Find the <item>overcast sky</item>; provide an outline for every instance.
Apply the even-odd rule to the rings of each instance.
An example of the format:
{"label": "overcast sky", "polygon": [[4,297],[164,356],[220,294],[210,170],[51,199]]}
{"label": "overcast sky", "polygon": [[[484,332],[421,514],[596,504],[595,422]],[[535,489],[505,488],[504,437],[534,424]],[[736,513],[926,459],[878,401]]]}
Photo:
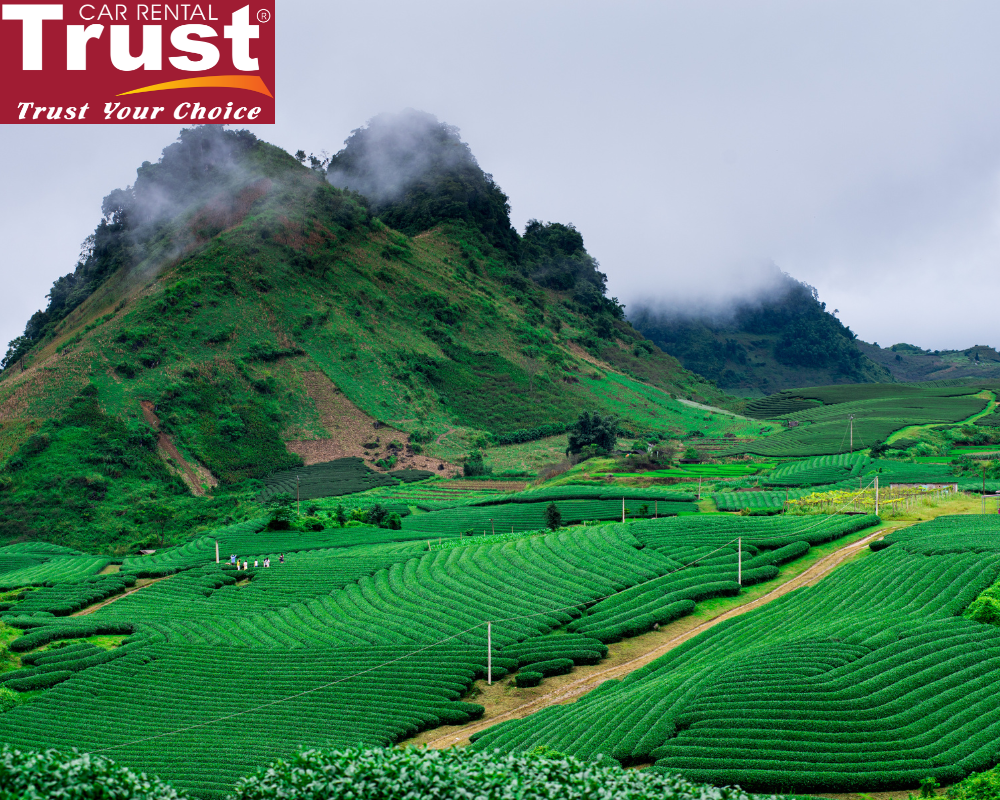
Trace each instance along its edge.
{"label": "overcast sky", "polygon": [[[575,223],[609,277],[611,292],[630,305],[646,299],[675,304],[715,301],[747,290],[760,265],[770,262],[818,288],[821,298],[864,339],[885,345],[904,341],[936,349],[1000,344],[996,310],[1000,298],[1000,5],[995,2],[806,2],[624,2],[529,0],[438,2],[296,0],[278,7],[277,125],[252,128],[257,135],[289,150],[336,152],[352,130],[379,112],[416,107],[459,127],[481,165],[508,193],[518,230],[531,218]],[[134,180],[136,167],[176,139],[177,126],[35,126],[0,128],[0,275],[0,341],[18,336],[56,277],[72,270],[81,241],[95,228],[103,195]]]}

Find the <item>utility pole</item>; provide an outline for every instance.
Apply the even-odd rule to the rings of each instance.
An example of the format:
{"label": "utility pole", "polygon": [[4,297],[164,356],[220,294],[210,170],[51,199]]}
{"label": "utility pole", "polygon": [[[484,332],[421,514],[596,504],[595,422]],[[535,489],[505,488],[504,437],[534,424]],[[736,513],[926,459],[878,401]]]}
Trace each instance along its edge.
{"label": "utility pole", "polygon": [[219,555],[219,544],[217,539],[215,539],[215,560],[217,564],[218,564],[220,560]]}
{"label": "utility pole", "polygon": [[879,489],[878,476],[876,473],[875,478],[874,486],[875,492],[874,497],[875,515],[878,516],[879,506]]}
{"label": "utility pole", "polygon": [[487,621],[487,679],[488,685],[492,685],[492,659],[491,636],[492,625],[491,621]]}
{"label": "utility pole", "polygon": [[982,512],[984,516],[986,512],[985,507],[985,472],[986,468],[984,463],[982,470],[983,479],[982,500]]}
{"label": "utility pole", "polygon": [[741,536],[738,540],[738,584],[742,587],[742,559]]}
{"label": "utility pole", "polygon": [[850,433],[850,452],[853,453],[853,426],[854,414],[849,415]]}
{"label": "utility pole", "polygon": [[297,511],[297,515],[301,515],[300,506],[299,476],[300,475],[296,475],[296,493]]}
{"label": "utility pole", "polygon": [[701,499],[702,477],[699,477],[699,478],[698,501],[702,500]]}
{"label": "utility pole", "polygon": [[625,521],[625,499],[623,496],[622,501],[622,518],[621,520],[623,524]]}
{"label": "utility pole", "polygon": [[494,523],[492,518],[489,519],[489,520],[491,524],[491,533],[495,535],[495,530]]}

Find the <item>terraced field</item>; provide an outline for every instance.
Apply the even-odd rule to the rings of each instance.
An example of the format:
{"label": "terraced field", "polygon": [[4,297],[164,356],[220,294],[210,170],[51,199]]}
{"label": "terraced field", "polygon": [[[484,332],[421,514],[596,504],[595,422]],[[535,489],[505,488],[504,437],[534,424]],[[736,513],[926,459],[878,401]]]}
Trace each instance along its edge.
{"label": "terraced field", "polygon": [[[543,674],[602,658],[605,644],[690,612],[700,600],[738,592],[736,538],[743,535],[742,574],[744,585],[774,578],[781,563],[807,553],[810,541],[825,541],[872,522],[872,518],[751,519],[695,516],[598,526],[494,542],[468,539],[429,553],[419,544],[401,542],[293,552],[280,565],[243,572],[205,562],[201,541],[157,555],[161,569],[181,571],[77,618],[25,615],[15,602],[3,619],[25,631],[10,648],[26,657],[21,670],[3,674],[4,684],[47,689],[32,702],[0,716],[0,739],[24,746],[79,747],[158,774],[201,797],[222,797],[240,775],[302,746],[388,745],[427,727],[473,719],[483,709],[461,699],[486,668],[486,620],[492,621],[493,676],[523,667]],[[124,643],[106,652],[52,645],[97,635],[124,637]],[[111,578],[124,582],[150,565],[136,558]]]}
{"label": "terraced field", "polygon": [[527,719],[501,724],[476,736],[476,749],[523,750],[542,744],[582,757],[606,752],[625,763],[655,762],[654,769],[720,785],[737,782],[753,790],[812,791],[862,791],[912,787],[929,775],[946,784],[997,762],[996,733],[1000,726],[994,688],[1000,677],[1000,629],[961,618],[961,612],[1000,575],[1000,520],[968,516],[943,518],[892,534],[872,547],[880,552],[838,570],[815,587],[796,591],[760,609],[712,628],[619,682],[611,680],[574,705],[549,708]]}

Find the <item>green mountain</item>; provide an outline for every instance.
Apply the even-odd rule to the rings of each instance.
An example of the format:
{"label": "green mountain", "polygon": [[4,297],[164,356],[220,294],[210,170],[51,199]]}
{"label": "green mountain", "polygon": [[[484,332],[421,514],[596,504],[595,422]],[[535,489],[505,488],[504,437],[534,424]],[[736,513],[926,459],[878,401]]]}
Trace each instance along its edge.
{"label": "green mountain", "polygon": [[505,194],[479,167],[454,129],[425,116],[381,117],[355,133],[329,165],[306,162],[243,132],[206,127],[183,131],[156,163],[143,162],[132,185],[106,196],[97,228],[75,270],[54,283],[47,307],[33,316],[7,351],[0,380],[0,542],[37,538],[114,553],[182,537],[260,512],[253,500],[267,474],[353,455],[379,471],[414,467],[452,475],[466,454],[500,441],[524,441],[558,430],[585,409],[623,415],[626,428],[680,435],[692,410],[670,397],[725,403],[719,390],[655,347],[630,325],[572,226],[532,222],[522,238],[510,227]]}
{"label": "green mountain", "polygon": [[810,385],[893,381],[891,373],[863,351],[854,333],[827,310],[815,289],[776,269],[776,290],[761,299],[741,301],[723,312],[694,314],[643,307],[629,317],[637,330],[665,351],[679,359],[683,366],[717,383],[720,388],[739,396],[756,397],[800,386]]}

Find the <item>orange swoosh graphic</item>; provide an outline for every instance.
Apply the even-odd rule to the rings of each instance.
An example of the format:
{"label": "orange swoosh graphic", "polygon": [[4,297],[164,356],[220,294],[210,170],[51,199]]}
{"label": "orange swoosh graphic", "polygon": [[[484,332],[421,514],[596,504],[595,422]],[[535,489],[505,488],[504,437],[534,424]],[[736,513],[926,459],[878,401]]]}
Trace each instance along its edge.
{"label": "orange swoosh graphic", "polygon": [[122,96],[132,94],[173,89],[198,88],[231,88],[244,89],[260,93],[272,98],[273,96],[259,76],[228,75],[230,76],[206,76],[177,80],[153,85],[121,93],[115,96]]}

